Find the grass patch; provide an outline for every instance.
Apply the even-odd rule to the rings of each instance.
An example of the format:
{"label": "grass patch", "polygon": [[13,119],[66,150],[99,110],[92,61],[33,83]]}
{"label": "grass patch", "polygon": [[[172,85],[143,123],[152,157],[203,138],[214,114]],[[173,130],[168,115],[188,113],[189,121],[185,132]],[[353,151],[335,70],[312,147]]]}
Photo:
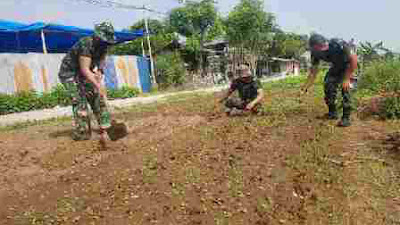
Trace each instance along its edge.
{"label": "grass patch", "polygon": [[171,182],[171,187],[173,196],[178,197],[186,196],[185,195],[185,185],[181,183]]}
{"label": "grass patch", "polygon": [[60,117],[44,120],[38,120],[23,122],[17,123],[12,125],[2,126],[0,128],[0,132],[15,131],[20,130],[33,126],[51,126],[58,125],[64,123],[69,122],[73,119],[72,118],[67,116],[65,117]]}
{"label": "grass patch", "polygon": [[200,134],[203,139],[208,140],[214,140],[215,138],[215,131],[213,127],[206,126],[202,126],[200,129]]}
{"label": "grass patch", "polygon": [[16,225],[54,225],[58,224],[57,220],[57,216],[55,214],[44,212],[28,211],[16,216],[14,221]]}
{"label": "grass patch", "polygon": [[83,200],[78,198],[74,198],[64,197],[65,198],[61,198],[57,199],[57,213],[63,214],[67,213],[71,213],[78,212],[83,210],[85,206],[85,204]]}
{"label": "grass patch", "polygon": [[301,84],[305,83],[307,76],[306,74],[303,74],[299,76],[287,77],[286,79],[269,82],[264,83],[262,87],[266,90],[276,89],[274,90],[281,89],[296,89],[296,88],[300,89]]}
{"label": "grass patch", "polygon": [[200,178],[201,172],[199,168],[194,167],[190,167],[186,169],[186,180],[187,182],[192,184],[197,183],[201,182],[200,181]]}
{"label": "grass patch", "polygon": [[219,212],[215,213],[214,219],[215,225],[229,225],[229,221],[230,215],[228,212],[224,211],[223,212]]}
{"label": "grass patch", "polygon": [[268,197],[264,197],[266,198],[258,198],[257,201],[257,211],[260,213],[266,213],[271,212],[272,209],[274,204],[272,199]]}
{"label": "grass patch", "polygon": [[243,190],[244,186],[243,177],[242,165],[240,164],[241,160],[241,158],[233,155],[229,155],[229,191],[231,196],[234,197],[243,197]]}
{"label": "grass patch", "polygon": [[157,179],[157,167],[158,169],[157,160],[157,156],[153,155],[145,155],[143,161],[143,182],[146,183],[156,183]]}

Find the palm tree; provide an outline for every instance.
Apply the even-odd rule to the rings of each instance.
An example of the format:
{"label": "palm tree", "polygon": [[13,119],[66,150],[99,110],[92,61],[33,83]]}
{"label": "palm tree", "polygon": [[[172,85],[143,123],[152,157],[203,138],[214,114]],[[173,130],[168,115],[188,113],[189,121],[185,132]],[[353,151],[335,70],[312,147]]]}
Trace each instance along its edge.
{"label": "palm tree", "polygon": [[383,46],[383,42],[382,41],[375,44],[369,43],[371,42],[360,43],[360,47],[357,50],[358,55],[360,55],[362,57],[363,61],[363,63],[369,62],[377,59],[381,59],[382,58],[380,53],[384,53],[382,54],[386,57],[385,58],[389,57],[393,55],[392,51],[391,51]]}

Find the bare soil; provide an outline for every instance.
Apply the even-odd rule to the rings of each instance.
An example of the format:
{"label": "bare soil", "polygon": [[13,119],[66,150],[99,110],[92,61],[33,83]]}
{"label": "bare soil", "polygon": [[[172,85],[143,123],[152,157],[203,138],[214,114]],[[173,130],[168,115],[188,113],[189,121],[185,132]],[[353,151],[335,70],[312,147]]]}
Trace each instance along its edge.
{"label": "bare soil", "polygon": [[[138,224],[359,224],[400,224],[400,199],[395,195],[400,192],[396,185],[399,176],[397,139],[387,136],[396,128],[381,121],[360,121],[355,117],[351,128],[336,128],[334,122],[316,119],[326,111],[321,99],[298,102],[294,92],[278,90],[267,94],[266,105],[267,113],[261,116],[226,117],[215,103],[211,95],[187,97],[150,107],[145,111],[133,108],[119,113],[118,118],[127,122],[132,129],[131,134],[102,148],[96,139],[88,141],[75,142],[70,139],[71,121],[55,125],[38,125],[16,130],[0,132],[0,224],[111,224],[115,225]],[[363,173],[365,166],[372,168],[371,173]],[[276,107],[271,104],[281,99],[280,105]],[[378,201],[384,205],[375,205]]]}

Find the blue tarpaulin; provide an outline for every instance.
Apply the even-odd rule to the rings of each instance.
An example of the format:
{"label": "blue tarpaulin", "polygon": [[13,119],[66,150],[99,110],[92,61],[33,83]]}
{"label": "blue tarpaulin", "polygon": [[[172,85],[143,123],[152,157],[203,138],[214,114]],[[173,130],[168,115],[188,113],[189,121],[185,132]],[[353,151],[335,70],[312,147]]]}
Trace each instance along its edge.
{"label": "blue tarpaulin", "polygon": [[[28,25],[16,22],[0,20],[0,52],[14,53],[43,52],[41,33],[43,30],[45,38],[46,48],[49,53],[65,53],[81,38],[85,36],[89,36],[93,34],[93,30],[70,26],[66,26],[54,24],[46,24],[41,22],[30,24]],[[118,32],[114,32],[118,43],[133,40],[144,35],[142,30],[138,30],[131,32],[124,31]]]}

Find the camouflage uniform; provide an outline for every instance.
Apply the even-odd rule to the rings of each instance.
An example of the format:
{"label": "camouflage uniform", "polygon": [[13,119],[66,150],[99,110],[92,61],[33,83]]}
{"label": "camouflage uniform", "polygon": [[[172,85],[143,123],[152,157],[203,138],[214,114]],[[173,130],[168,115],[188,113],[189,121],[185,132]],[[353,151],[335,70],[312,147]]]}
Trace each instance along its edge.
{"label": "camouflage uniform", "polygon": [[[324,79],[324,83],[325,101],[329,109],[329,118],[337,118],[336,105],[337,89],[343,83],[345,76],[345,72],[349,64],[350,49],[345,42],[337,39],[333,39],[329,41],[329,50],[324,52],[316,52],[314,51],[311,53],[312,63],[313,66],[317,66],[321,60],[331,63],[331,67],[327,73]],[[350,91],[344,91],[342,88],[343,104],[343,119],[350,119],[351,105]]]}
{"label": "camouflage uniform", "polygon": [[[101,129],[105,129],[111,126],[110,122],[110,114],[107,109],[105,101],[100,95],[94,84],[88,81],[84,75],[80,71],[79,56],[91,57],[91,65],[90,69],[101,68],[101,58],[106,55],[107,45],[102,45],[94,40],[94,37],[85,37],[78,41],[67,54],[63,59],[58,76],[61,82],[67,90],[72,101],[72,108],[75,128],[73,134],[73,140],[85,140],[90,139],[91,135],[89,127],[90,125],[90,120],[88,116],[88,103],[89,103],[98,123]],[[96,32],[101,30],[97,25],[94,36],[98,35],[103,41],[103,38]],[[100,24],[100,28],[104,28],[104,23]]]}
{"label": "camouflage uniform", "polygon": [[[256,98],[258,94],[257,90],[262,88],[261,84],[259,80],[253,80],[249,83],[242,82],[240,78],[239,79],[235,79],[232,83],[230,87],[230,92],[233,92],[237,90],[239,94],[239,98],[230,98],[225,102],[226,112],[228,113],[232,111],[233,109],[244,110],[247,105],[248,104]],[[258,113],[260,109],[261,104],[259,102],[252,110],[253,113]]]}

